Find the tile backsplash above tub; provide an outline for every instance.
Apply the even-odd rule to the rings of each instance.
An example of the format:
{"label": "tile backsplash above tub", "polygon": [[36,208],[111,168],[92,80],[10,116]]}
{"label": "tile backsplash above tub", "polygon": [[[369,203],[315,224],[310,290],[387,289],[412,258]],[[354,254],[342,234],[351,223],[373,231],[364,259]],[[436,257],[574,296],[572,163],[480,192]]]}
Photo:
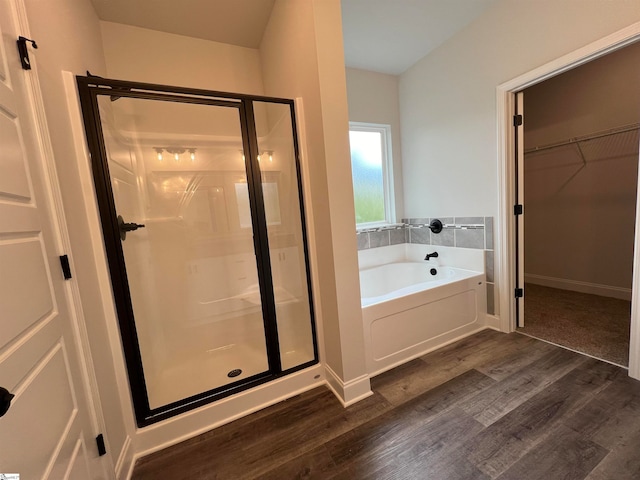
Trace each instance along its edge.
{"label": "tile backsplash above tub", "polygon": [[[431,218],[417,218],[403,219],[403,223],[375,228],[358,230],[357,234],[359,250],[403,243],[408,243],[466,248],[487,249],[493,249],[493,217],[435,217]],[[437,234],[430,231],[429,222],[437,218],[443,223],[443,231]]]}
{"label": "tile backsplash above tub", "polygon": [[362,250],[397,244],[408,243],[406,235],[405,224],[395,224],[381,227],[358,230],[357,234],[358,246],[358,250]]}
{"label": "tile backsplash above tub", "polygon": [[[487,288],[487,313],[495,314],[494,289],[494,224],[493,217],[420,217],[403,219],[402,223],[373,228],[358,229],[357,234],[358,250],[365,250],[392,245],[407,243],[462,248],[481,249],[485,250],[485,261]],[[443,223],[443,230],[438,234],[432,233],[429,227],[430,222],[437,218]]]}

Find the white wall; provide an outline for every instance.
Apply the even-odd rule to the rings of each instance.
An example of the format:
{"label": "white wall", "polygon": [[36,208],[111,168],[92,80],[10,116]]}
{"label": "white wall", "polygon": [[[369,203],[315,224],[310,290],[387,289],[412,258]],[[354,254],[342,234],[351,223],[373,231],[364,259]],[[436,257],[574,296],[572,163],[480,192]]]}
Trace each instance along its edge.
{"label": "white wall", "polygon": [[496,86],[530,70],[640,20],[640,3],[635,0],[616,0],[605,2],[598,0],[567,1],[547,0],[528,1],[498,0],[490,9],[459,33],[418,62],[400,76],[400,97],[405,205],[405,216],[454,215],[482,215],[498,217],[496,102]]}
{"label": "white wall", "polygon": [[[533,283],[561,279],[565,288],[585,288],[575,281],[593,284],[591,292],[604,294],[622,294],[619,290],[608,291],[595,285],[624,288],[631,294],[638,154],[638,135],[633,132],[581,143],[581,148],[586,160],[584,164],[575,144],[525,155],[525,272]],[[526,89],[524,93],[524,112],[525,150],[640,122],[640,42],[624,48]]]}
{"label": "white wall", "polygon": [[399,80],[398,76],[358,69],[346,68],[347,91],[349,115],[349,121],[354,122],[374,123],[390,125],[394,169],[393,173],[396,217],[397,221],[404,217],[403,201],[402,154],[400,130],[399,89]]}
{"label": "white wall", "polygon": [[306,148],[308,175],[312,180],[310,195],[313,208],[314,241],[316,254],[314,265],[319,281],[317,294],[321,309],[325,348],[325,361],[345,385],[365,375],[364,388],[369,391],[364,359],[363,329],[360,302],[356,239],[348,137],[348,116],[339,0],[317,0],[302,2],[291,0],[277,0],[260,49],[266,94],[294,98],[303,98],[307,139]]}
{"label": "white wall", "polygon": [[263,94],[263,89],[259,52],[255,49],[241,47],[131,26],[100,21],[108,77],[117,79],[179,86],[238,93]]}
{"label": "white wall", "polygon": [[[564,1],[547,0],[527,1],[499,0],[475,21],[420,61],[400,76],[400,93],[405,217],[441,215],[445,214],[455,216],[480,215],[499,218],[498,199],[501,187],[498,183],[496,87],[501,84],[640,20],[640,3],[635,0],[616,0],[605,2],[598,0]],[[496,305],[500,304],[500,295],[507,286],[497,285]],[[505,245],[497,245],[499,258]],[[497,223],[496,234],[506,227]]]}
{"label": "white wall", "polygon": [[77,165],[62,76],[62,71],[69,71],[82,76],[88,70],[97,75],[105,75],[106,71],[101,41],[99,21],[89,0],[53,0],[45,2],[34,0],[26,0],[31,36],[37,41],[39,48],[31,54],[37,66],[63,200],[72,249],[71,257],[75,271],[74,275],[79,287],[94,364],[106,427],[105,435],[113,462],[117,461],[128,437],[126,419],[131,418],[130,413],[122,410],[116,378],[116,369],[109,343],[105,341],[108,336],[94,258],[84,206],[89,199],[84,198]]}

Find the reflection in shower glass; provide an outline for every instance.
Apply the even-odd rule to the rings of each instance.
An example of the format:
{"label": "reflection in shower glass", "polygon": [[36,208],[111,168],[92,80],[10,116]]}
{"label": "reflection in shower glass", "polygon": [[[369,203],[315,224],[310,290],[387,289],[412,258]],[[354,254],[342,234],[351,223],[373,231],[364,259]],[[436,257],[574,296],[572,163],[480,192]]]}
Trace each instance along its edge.
{"label": "reflection in shower glass", "polygon": [[[279,203],[278,188],[276,183],[262,183],[263,195],[264,199],[266,220],[269,225],[277,225],[281,223],[280,208]],[[251,227],[251,216],[248,193],[246,184],[239,183],[235,185],[236,189],[236,197],[238,204],[240,222],[241,228],[247,228]]]}
{"label": "reflection in shower glass", "polygon": [[122,243],[150,409],[156,408],[269,371],[262,308],[248,199],[247,181],[242,154],[243,147],[238,108],[232,107],[181,103],[123,97],[114,102],[107,97],[98,97],[116,209],[124,221],[143,224],[144,228],[129,232]]}
{"label": "reflection in shower glass", "polygon": [[282,366],[283,370],[293,368],[314,359],[314,350],[312,325],[306,269],[303,231],[293,135],[290,105],[261,102],[254,102],[258,143],[258,149],[261,154],[260,163],[266,214],[268,221],[268,235]]}

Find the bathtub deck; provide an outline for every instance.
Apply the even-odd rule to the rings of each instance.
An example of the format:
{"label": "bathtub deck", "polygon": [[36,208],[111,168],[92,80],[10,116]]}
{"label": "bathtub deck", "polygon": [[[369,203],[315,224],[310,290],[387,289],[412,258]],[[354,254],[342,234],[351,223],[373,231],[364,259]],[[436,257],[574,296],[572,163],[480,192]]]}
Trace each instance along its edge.
{"label": "bathtub deck", "polygon": [[599,480],[640,478],[640,382],[629,379],[625,370],[516,333],[508,335],[486,330],[371,379],[374,395],[345,410],[327,389],[321,387],[137,461],[132,479],[279,479],[310,478],[326,480],[389,479],[519,479],[558,478]]}

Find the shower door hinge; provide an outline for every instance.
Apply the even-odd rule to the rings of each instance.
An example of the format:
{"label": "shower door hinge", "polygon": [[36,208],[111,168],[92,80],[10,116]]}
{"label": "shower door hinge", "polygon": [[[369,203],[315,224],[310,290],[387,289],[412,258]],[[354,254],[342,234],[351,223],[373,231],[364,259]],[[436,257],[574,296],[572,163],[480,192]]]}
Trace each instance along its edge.
{"label": "shower door hinge", "polygon": [[523,115],[519,114],[518,115],[514,115],[513,119],[513,123],[515,127],[520,126],[523,124]]}
{"label": "shower door hinge", "polygon": [[516,288],[515,291],[515,298],[522,298],[523,296],[523,288]]}
{"label": "shower door hinge", "polygon": [[521,204],[517,204],[515,205],[514,206],[514,215],[522,215],[523,213],[523,205]]}
{"label": "shower door hinge", "polygon": [[96,440],[98,451],[99,456],[102,456],[106,454],[106,448],[104,439],[103,434],[99,434],[96,438]]}
{"label": "shower door hinge", "polygon": [[63,274],[65,280],[71,279],[72,277],[69,260],[68,256],[66,254],[59,257]]}

